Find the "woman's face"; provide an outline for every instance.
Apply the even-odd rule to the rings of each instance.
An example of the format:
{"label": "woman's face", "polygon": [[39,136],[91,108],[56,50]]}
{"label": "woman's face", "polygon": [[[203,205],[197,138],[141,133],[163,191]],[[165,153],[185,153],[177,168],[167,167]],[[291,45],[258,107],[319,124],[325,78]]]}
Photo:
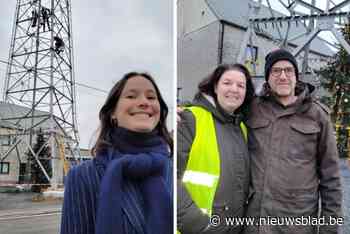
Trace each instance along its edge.
{"label": "woman's face", "polygon": [[118,126],[131,130],[139,132],[149,132],[153,130],[157,125],[160,119],[160,106],[156,91],[153,85],[150,81],[145,78],[141,76],[136,76],[128,79],[124,87],[120,97],[117,103],[114,111],[112,115],[112,119],[117,119],[118,123]]}
{"label": "woman's face", "polygon": [[220,105],[223,109],[229,113],[231,113],[241,106],[244,101],[246,93],[246,80],[245,76],[242,72],[234,70],[229,70],[224,72],[217,84],[215,88],[215,92],[217,96],[217,100]]}

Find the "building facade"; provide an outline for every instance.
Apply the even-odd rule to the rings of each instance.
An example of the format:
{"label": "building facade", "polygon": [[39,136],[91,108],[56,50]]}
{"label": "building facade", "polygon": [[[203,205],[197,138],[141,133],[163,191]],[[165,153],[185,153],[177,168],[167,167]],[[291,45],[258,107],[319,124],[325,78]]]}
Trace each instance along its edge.
{"label": "building facade", "polygon": [[[276,48],[281,41],[281,37],[278,40],[278,29],[281,35],[285,35],[287,30],[285,25],[279,25],[277,31],[277,26],[265,25],[267,27],[254,28],[256,36],[252,39],[251,44],[243,44],[244,38],[248,28],[250,14],[249,1],[243,0],[178,0],[178,7],[178,101],[191,101],[197,89],[198,83],[212,71],[218,64],[239,62],[238,57],[243,48],[246,60],[243,61],[253,75],[256,88],[259,90],[264,82],[263,76],[264,64],[264,59],[268,52]],[[334,53],[321,38],[316,38],[310,43],[309,65],[312,69],[317,70],[328,63]],[[300,25],[292,24],[289,33],[293,35],[298,35],[304,33],[306,29],[305,25]],[[257,15],[252,14],[256,18],[264,18],[272,16],[268,7],[262,6]],[[298,46],[306,38],[298,37],[287,45],[291,51]],[[313,74],[306,74],[302,79],[312,83],[317,82]],[[297,58],[300,68],[302,63],[304,54],[302,52]],[[280,12],[274,11],[275,16],[284,16]]]}
{"label": "building facade", "polygon": [[[23,133],[23,129],[27,129],[31,124],[31,118],[24,118],[18,121],[18,116],[26,116],[30,109],[28,108],[4,102],[0,102],[0,185],[12,185],[16,184],[27,183],[28,169],[28,158],[29,150],[28,143],[30,142],[28,134]],[[64,138],[56,124],[50,122],[51,120],[44,117],[36,117],[33,121],[36,126],[33,130],[35,135],[31,138],[34,146],[36,144],[38,133],[43,134],[44,138],[48,139],[47,130],[53,125],[58,134],[55,151],[56,158],[52,158],[51,155],[47,155],[50,159],[52,168],[55,172],[58,178],[54,181],[62,185],[64,176],[67,172],[71,164],[75,163],[76,159],[71,157],[67,157],[66,155],[71,155],[64,141]],[[80,155],[79,159],[83,160],[92,159],[89,149],[80,149]],[[36,116],[47,116],[46,112],[36,111]],[[12,116],[16,116],[17,117],[11,121]]]}

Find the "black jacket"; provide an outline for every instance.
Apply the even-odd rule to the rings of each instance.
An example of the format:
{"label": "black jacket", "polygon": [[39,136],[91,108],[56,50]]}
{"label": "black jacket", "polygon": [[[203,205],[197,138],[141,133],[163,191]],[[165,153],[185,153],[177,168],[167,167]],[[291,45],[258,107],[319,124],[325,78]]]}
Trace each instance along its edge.
{"label": "black jacket", "polygon": [[182,179],[187,163],[190,151],[195,134],[195,119],[191,111],[186,110],[181,114],[181,122],[178,123],[177,136],[177,151],[178,168],[177,175],[178,203],[177,207],[178,229],[182,234],[199,233],[226,233],[235,234],[241,232],[242,226],[236,226],[224,225],[225,217],[243,217],[245,205],[248,194],[248,189],[250,177],[249,170],[249,156],[247,146],[241,130],[239,126],[240,121],[238,116],[230,116],[218,107],[216,103],[209,96],[200,95],[194,100],[193,105],[203,107],[213,114],[220,156],[220,162],[221,166],[220,173],[220,179],[214,200],[213,213],[220,216],[222,225],[215,227],[209,226],[209,217],[201,212],[191,198],[182,181]]}

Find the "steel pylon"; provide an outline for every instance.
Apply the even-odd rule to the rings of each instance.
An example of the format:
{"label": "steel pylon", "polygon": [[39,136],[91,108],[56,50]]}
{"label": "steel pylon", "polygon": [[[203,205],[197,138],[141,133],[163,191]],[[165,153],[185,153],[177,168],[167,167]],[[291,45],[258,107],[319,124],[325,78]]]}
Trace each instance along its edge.
{"label": "steel pylon", "polygon": [[[299,40],[298,46],[292,50],[293,55],[298,56],[303,52],[302,74],[309,70],[308,60],[310,43],[318,36],[320,32],[326,31],[331,32],[339,44],[323,41],[338,50],[341,45],[350,55],[350,45],[344,38],[339,29],[350,23],[350,0],[335,1],[327,0],[277,0],[281,7],[290,14],[284,16],[276,15],[272,8],[270,0],[249,0],[249,25],[243,40],[241,50],[237,58],[237,62],[245,62],[245,49],[249,44],[253,44],[253,41],[257,39],[256,33],[261,33],[271,35],[270,30],[276,31],[275,36],[271,38],[278,47],[287,47],[290,43],[294,44],[295,40]],[[304,33],[297,35],[291,35],[290,30],[292,25],[305,28]],[[271,15],[268,17],[259,17],[259,12],[263,3],[267,6]],[[326,4],[321,5],[321,1]],[[299,38],[303,38],[302,42]],[[313,72],[311,68],[310,72]]]}
{"label": "steel pylon", "polygon": [[[54,186],[61,182],[62,172],[62,157],[59,144],[64,144],[65,158],[75,159],[79,154],[79,141],[76,118],[76,92],[75,88],[71,12],[71,0],[17,0],[7,69],[4,90],[4,101],[21,107],[21,111],[10,111],[10,113],[1,113],[2,120],[10,122],[17,126],[15,134],[11,133],[13,135],[11,145],[6,153],[0,156],[1,161],[8,157],[11,152],[15,151],[20,152],[19,159],[25,161],[23,151],[30,151],[46,176]],[[50,178],[37,158],[38,153],[33,153],[33,146],[35,142],[35,136],[40,129],[47,137],[46,145],[50,145],[51,151],[53,174]],[[30,167],[28,166],[27,171],[30,175]]]}

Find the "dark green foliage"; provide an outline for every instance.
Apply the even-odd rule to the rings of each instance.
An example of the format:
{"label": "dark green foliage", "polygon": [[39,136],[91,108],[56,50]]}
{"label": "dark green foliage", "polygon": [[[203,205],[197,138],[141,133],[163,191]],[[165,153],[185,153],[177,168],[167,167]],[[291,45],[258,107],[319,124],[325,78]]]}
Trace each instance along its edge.
{"label": "dark green foliage", "polygon": [[[51,155],[51,151],[49,147],[47,145],[43,146],[46,142],[47,140],[41,130],[40,130],[38,134],[36,139],[36,143],[33,148],[33,150],[36,154],[43,147],[38,156],[38,158],[40,162],[49,176],[50,177],[52,176]],[[32,187],[32,191],[35,192],[39,192],[42,190],[41,189],[49,187],[50,183],[43,172],[38,163],[35,159],[32,154],[30,154],[31,178],[31,182],[34,184],[39,184],[37,185],[33,185]]]}
{"label": "dark green foliage", "polygon": [[[348,132],[346,128],[350,126],[350,56],[344,48],[341,48],[335,55],[333,60],[329,62],[327,66],[320,70],[319,73],[322,77],[321,81],[321,85],[330,95],[321,98],[321,101],[326,104],[331,108],[332,114],[331,113],[332,120],[336,126],[339,126],[337,133],[338,133],[337,140],[339,152],[341,157],[346,157],[347,155],[348,148],[350,148],[348,136]],[[342,30],[343,35],[350,45],[350,25],[346,25]]]}

